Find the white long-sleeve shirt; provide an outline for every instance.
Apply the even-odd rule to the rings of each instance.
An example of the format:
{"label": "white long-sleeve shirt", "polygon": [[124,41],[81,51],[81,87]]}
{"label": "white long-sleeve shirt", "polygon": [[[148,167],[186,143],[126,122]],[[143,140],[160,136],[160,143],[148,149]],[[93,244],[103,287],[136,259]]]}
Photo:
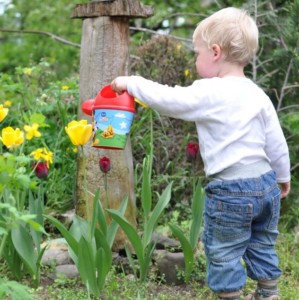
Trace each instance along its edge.
{"label": "white long-sleeve shirt", "polygon": [[130,94],[164,115],[188,121],[194,121],[196,125],[201,155],[204,163],[206,176],[210,176],[231,167],[244,166],[258,162],[267,160],[277,175],[277,181],[281,183],[290,181],[290,163],[288,147],[274,107],[268,96],[254,83],[250,79],[241,77],[232,77],[203,79],[195,81],[191,86],[185,87],[176,86],[171,87],[148,80],[138,76],[130,76],[127,83],[127,89]]}

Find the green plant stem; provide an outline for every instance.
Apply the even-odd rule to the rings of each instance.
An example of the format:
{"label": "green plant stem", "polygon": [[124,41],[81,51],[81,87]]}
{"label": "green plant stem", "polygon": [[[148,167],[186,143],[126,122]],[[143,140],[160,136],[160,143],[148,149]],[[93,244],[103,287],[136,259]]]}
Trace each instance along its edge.
{"label": "green plant stem", "polygon": [[0,248],[0,260],[2,257],[3,250],[7,239],[7,234],[5,234],[2,239],[1,241]]}
{"label": "green plant stem", "polygon": [[104,181],[105,197],[105,207],[108,208],[109,208],[108,192],[108,184],[107,173],[105,173],[104,176]]}
{"label": "green plant stem", "polygon": [[151,179],[152,172],[153,158],[153,145],[154,141],[153,126],[153,111],[151,108],[150,113],[150,149],[149,166],[149,178]]}
{"label": "green plant stem", "polygon": [[81,146],[82,161],[83,175],[83,188],[84,190],[83,195],[86,208],[86,217],[88,221],[90,218],[89,207],[88,203],[87,190],[88,187],[87,186],[86,162],[86,158],[84,152],[84,146]]}

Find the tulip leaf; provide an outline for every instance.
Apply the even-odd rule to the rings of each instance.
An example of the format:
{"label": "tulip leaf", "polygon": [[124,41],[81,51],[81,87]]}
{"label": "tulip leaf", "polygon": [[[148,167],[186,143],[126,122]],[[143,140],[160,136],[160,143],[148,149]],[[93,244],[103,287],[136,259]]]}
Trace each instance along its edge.
{"label": "tulip leaf", "polygon": [[93,212],[92,217],[90,222],[89,231],[89,239],[94,236],[94,234],[96,223],[97,217],[99,210],[99,199],[100,191],[98,188],[97,190],[94,197],[93,202]]}
{"label": "tulip leaf", "polygon": [[106,238],[107,236],[107,226],[106,215],[101,202],[99,199],[96,204],[97,208],[97,221],[99,225],[100,229]]}
{"label": "tulip leaf", "polygon": [[[111,248],[113,244],[118,228],[118,223],[114,220],[113,219],[109,225],[107,235],[107,241],[110,247]],[[121,216],[124,216],[127,206],[128,202],[128,196],[126,196],[122,201],[118,210]]]}
{"label": "tulip leaf", "polygon": [[149,163],[147,159],[145,158],[143,162],[143,180],[142,185],[141,198],[142,206],[145,218],[147,219],[150,213],[152,204],[152,199],[151,184],[149,167]]}
{"label": "tulip leaf", "polygon": [[169,224],[169,226],[174,236],[178,238],[182,247],[183,253],[184,253],[185,269],[185,280],[188,281],[190,277],[193,267],[194,261],[193,250],[190,243],[186,237],[185,236],[184,232],[177,226],[173,224]]}
{"label": "tulip leaf", "polygon": [[99,291],[101,291],[104,285],[106,276],[110,268],[110,267],[106,260],[106,254],[103,248],[99,248],[96,253],[96,260],[95,264],[97,271],[97,287]]}
{"label": "tulip leaf", "polygon": [[35,250],[33,246],[32,239],[28,231],[23,225],[19,223],[17,227],[13,228],[11,232],[12,236],[12,241],[16,250],[22,259],[28,270],[31,275],[34,276],[36,272],[36,266],[37,258]]}
{"label": "tulip leaf", "polygon": [[91,244],[82,236],[81,237],[78,246],[78,261],[77,265],[81,278],[90,288],[93,294],[98,297],[99,295],[99,291],[97,285],[96,279],[95,260],[95,255],[93,252]]}
{"label": "tulip leaf", "polygon": [[143,247],[147,246],[150,242],[152,238],[152,234],[158,220],[163,211],[169,202],[171,197],[171,191],[172,185],[172,181],[166,188],[163,192],[159,199],[159,200],[154,209],[148,222],[145,227],[143,238]]}
{"label": "tulip leaf", "polygon": [[134,277],[137,278],[137,272],[135,264],[133,259],[132,256],[131,252],[127,244],[125,244],[125,247],[126,255],[129,261],[129,263],[133,271]]}
{"label": "tulip leaf", "polygon": [[112,209],[107,210],[109,214],[120,226],[126,234],[134,249],[138,259],[141,268],[144,264],[143,249],[141,240],[135,228],[117,211]]}
{"label": "tulip leaf", "polygon": [[78,255],[78,243],[76,239],[73,236],[61,222],[55,218],[49,215],[44,216],[57,228],[65,239],[72,250],[75,254],[77,257]]}
{"label": "tulip leaf", "polygon": [[152,240],[147,246],[144,252],[145,252],[144,259],[144,269],[140,271],[140,273],[141,281],[145,281],[149,266],[150,266],[152,256],[155,249],[155,244]]}
{"label": "tulip leaf", "polygon": [[190,242],[193,250],[196,246],[198,242],[199,236],[200,235],[203,216],[204,204],[204,193],[201,182],[199,179],[198,181],[195,192],[193,196],[192,207],[192,222],[190,232]]}

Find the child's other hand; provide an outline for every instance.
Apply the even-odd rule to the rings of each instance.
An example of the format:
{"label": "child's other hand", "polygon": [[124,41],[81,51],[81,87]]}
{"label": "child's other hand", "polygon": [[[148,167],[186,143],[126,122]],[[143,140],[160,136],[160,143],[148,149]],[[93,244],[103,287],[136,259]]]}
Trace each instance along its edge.
{"label": "child's other hand", "polygon": [[111,82],[111,86],[113,90],[117,93],[122,93],[122,92],[127,90],[127,83],[128,77],[126,76],[120,76],[116,78]]}
{"label": "child's other hand", "polygon": [[291,188],[291,183],[289,182],[285,182],[287,183],[280,183],[279,186],[280,184],[281,194],[281,199],[285,198],[290,192]]}

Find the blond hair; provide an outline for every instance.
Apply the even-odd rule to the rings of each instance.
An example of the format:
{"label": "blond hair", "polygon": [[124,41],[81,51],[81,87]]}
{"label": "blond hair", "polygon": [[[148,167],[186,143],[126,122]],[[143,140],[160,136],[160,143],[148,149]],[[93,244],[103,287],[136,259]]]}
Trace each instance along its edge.
{"label": "blond hair", "polygon": [[199,23],[193,34],[193,43],[204,42],[207,46],[210,49],[213,44],[218,44],[225,55],[226,61],[246,65],[252,58],[258,50],[258,29],[255,22],[245,10],[232,7],[225,8],[213,14]]}

